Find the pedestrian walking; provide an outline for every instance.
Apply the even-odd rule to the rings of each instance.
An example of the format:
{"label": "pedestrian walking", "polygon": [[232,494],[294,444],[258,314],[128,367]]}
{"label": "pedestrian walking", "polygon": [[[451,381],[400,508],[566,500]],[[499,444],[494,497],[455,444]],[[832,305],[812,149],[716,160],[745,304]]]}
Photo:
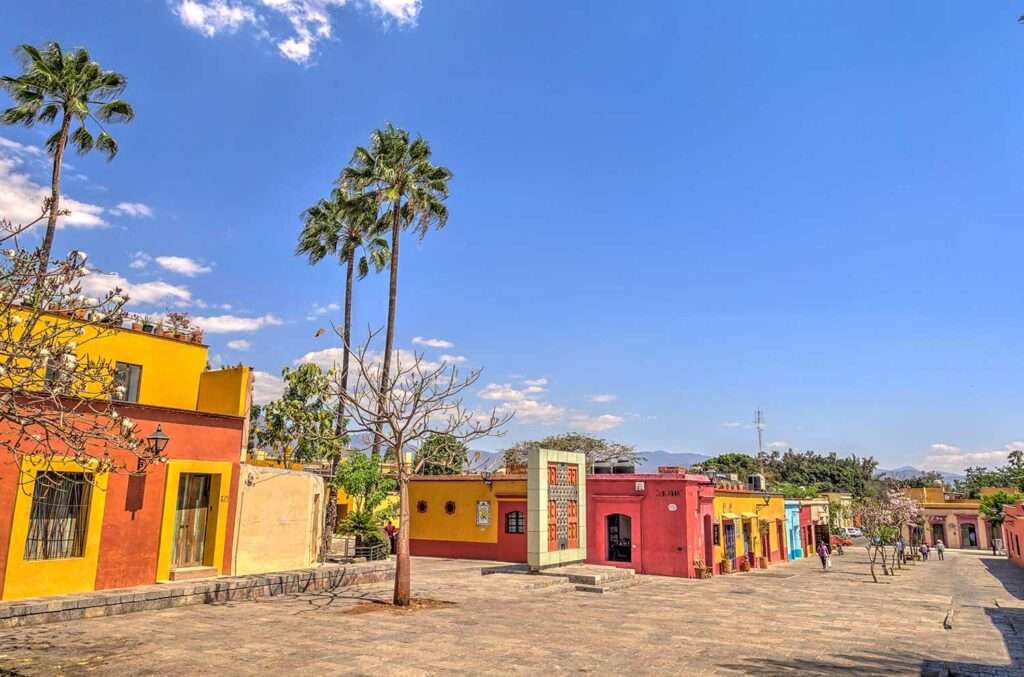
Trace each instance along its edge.
{"label": "pedestrian walking", "polygon": [[383,529],[389,540],[391,554],[397,554],[397,549],[396,545],[398,529],[389,519]]}
{"label": "pedestrian walking", "polygon": [[939,560],[944,560],[944,554],[945,546],[942,540],[938,539],[936,545],[936,549]]}
{"label": "pedestrian walking", "polygon": [[823,540],[819,545],[817,553],[819,555],[821,562],[823,571],[827,570],[830,553],[829,545]]}
{"label": "pedestrian walking", "polygon": [[997,546],[996,541],[995,539],[991,539],[991,543],[990,544],[992,551],[993,556],[999,555],[998,554],[998,550]]}
{"label": "pedestrian walking", "polygon": [[919,547],[919,552],[923,561],[927,561],[928,559],[929,550],[927,544],[923,543]]}
{"label": "pedestrian walking", "polygon": [[897,541],[896,544],[897,562],[901,565],[905,563],[905,544],[904,540],[902,536],[900,536]]}

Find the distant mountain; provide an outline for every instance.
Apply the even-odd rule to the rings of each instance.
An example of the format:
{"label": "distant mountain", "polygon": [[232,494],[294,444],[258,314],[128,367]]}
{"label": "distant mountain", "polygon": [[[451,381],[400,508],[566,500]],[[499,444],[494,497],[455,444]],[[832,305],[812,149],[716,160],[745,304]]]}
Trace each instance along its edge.
{"label": "distant mountain", "polygon": [[[918,469],[909,465],[900,467],[893,469],[878,469],[878,475],[900,480],[909,480],[925,474],[932,471]],[[966,476],[960,473],[950,472],[939,471],[943,478],[947,483],[951,483],[957,480],[963,480]]]}
{"label": "distant mountain", "polygon": [[655,450],[651,451],[642,451],[637,453],[644,457],[645,461],[638,466],[637,472],[656,473],[659,466],[681,466],[688,467],[706,460],[711,456],[695,453],[679,453],[662,450]]}

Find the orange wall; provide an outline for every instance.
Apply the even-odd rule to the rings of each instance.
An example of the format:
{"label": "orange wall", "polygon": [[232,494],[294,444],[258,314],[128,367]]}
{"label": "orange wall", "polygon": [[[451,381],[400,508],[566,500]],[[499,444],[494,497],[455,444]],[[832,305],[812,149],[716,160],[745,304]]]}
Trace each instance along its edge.
{"label": "orange wall", "polygon": [[[144,477],[133,478],[123,472],[109,476],[101,536],[95,589],[106,589],[153,583],[155,579],[166,478],[165,465],[151,466]],[[148,435],[159,424],[170,439],[164,454],[171,459],[229,461],[233,467],[229,499],[226,542],[222,570],[230,570],[234,537],[234,514],[238,485],[239,451],[244,418],[205,415],[192,412],[133,405],[120,405],[119,410],[137,422],[142,436]],[[18,477],[17,469],[9,455],[0,456],[0,554],[8,552]],[[0,596],[3,592],[6,557],[0,557]],[[126,452],[115,452],[115,456],[131,458]]]}

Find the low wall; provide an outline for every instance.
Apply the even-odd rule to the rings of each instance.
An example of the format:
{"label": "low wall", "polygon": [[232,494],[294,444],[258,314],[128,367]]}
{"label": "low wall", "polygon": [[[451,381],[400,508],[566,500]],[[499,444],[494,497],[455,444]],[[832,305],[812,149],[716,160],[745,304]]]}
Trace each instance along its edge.
{"label": "low wall", "polygon": [[9,628],[193,605],[248,600],[277,595],[334,590],[354,585],[391,580],[394,575],[394,560],[352,564],[328,564],[317,568],[241,577],[225,577],[209,580],[151,585],[134,588],[56,597],[34,598],[11,602],[0,602],[0,628]]}

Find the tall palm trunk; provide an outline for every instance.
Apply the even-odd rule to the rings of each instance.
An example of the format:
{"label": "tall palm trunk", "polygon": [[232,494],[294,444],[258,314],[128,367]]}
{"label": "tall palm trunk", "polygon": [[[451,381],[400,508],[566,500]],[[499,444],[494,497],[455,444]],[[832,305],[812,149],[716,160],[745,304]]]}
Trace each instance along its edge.
{"label": "tall palm trunk", "polygon": [[[341,393],[347,393],[350,352],[349,348],[354,270],[354,255],[348,258],[346,269],[343,328],[343,354],[341,378]],[[326,502],[325,519],[321,547],[321,560],[325,561],[331,549],[331,540],[337,528],[337,491],[333,484],[336,476],[339,459],[336,455],[331,459],[330,474],[330,482],[327,487],[328,498]],[[344,397],[339,397],[335,426],[335,434],[340,437],[345,432],[344,417]]]}
{"label": "tall palm trunk", "polygon": [[400,210],[401,200],[396,200],[393,209],[394,214],[392,222],[392,240],[391,245],[389,299],[385,346],[379,391],[380,401],[378,405],[378,413],[372,453],[374,458],[379,457],[381,438],[381,433],[383,426],[383,402],[387,394],[387,386],[389,379],[394,336],[397,296],[399,249],[401,217]]}
{"label": "tall palm trunk", "polygon": [[46,273],[49,262],[58,218],[60,202],[60,182],[62,167],[62,160],[68,140],[68,134],[72,116],[70,112],[65,112],[61,125],[59,140],[54,155],[51,182],[51,199],[46,232],[40,248],[37,279],[40,284]]}

